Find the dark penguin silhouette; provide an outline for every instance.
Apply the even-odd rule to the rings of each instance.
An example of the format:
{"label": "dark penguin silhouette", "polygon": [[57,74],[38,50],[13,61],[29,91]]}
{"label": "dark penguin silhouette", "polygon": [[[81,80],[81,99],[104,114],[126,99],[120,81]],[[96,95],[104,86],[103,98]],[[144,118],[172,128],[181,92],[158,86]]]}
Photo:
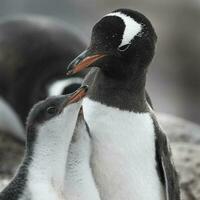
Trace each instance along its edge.
{"label": "dark penguin silhouette", "polygon": [[[24,159],[16,175],[10,183],[0,194],[0,200],[34,200],[38,199],[43,200],[55,200],[64,199],[64,187],[66,170],[66,166],[70,144],[76,125],[77,120],[81,106],[81,100],[86,94],[87,86],[83,86],[72,94],[63,95],[55,97],[50,97],[36,104],[32,109],[27,119],[26,132],[27,137],[26,144],[26,149]],[[78,136],[81,129],[79,126],[85,127],[84,123],[79,123],[76,132]]]}
{"label": "dark penguin silhouette", "polygon": [[19,116],[23,124],[30,109],[35,103],[49,96],[69,93],[75,91],[80,85],[85,73],[80,73],[77,75],[66,78],[64,67],[73,58],[79,54],[85,47],[85,45],[68,24],[63,23],[58,20],[55,20],[40,16],[24,16],[6,20],[0,22],[0,95],[14,110]]}
{"label": "dark penguin silhouette", "polygon": [[136,11],[125,9],[119,9],[105,16],[94,25],[92,32],[91,41],[89,47],[68,66],[68,74],[74,74],[88,67],[98,67],[91,70],[84,82],[90,84],[89,93],[82,103],[85,118],[91,131],[93,144],[92,167],[95,179],[100,192],[101,198],[107,200],[133,199],[138,200],[159,200],[163,199],[174,200],[180,200],[179,186],[177,174],[173,164],[170,148],[166,136],[158,124],[155,114],[148,101],[151,99],[146,96],[145,87],[147,69],[154,55],[155,46],[157,38],[156,34],[149,20],[142,14]]}

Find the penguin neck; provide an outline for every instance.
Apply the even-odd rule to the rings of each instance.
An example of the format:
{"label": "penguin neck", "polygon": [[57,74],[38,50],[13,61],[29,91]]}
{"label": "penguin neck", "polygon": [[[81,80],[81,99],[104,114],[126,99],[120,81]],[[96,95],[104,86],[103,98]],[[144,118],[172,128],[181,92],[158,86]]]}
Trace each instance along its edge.
{"label": "penguin neck", "polygon": [[74,130],[78,113],[78,111],[71,116],[71,122],[66,124],[66,117],[68,113],[60,115],[59,117],[54,120],[50,121],[48,124],[44,124],[37,128],[31,127],[27,128],[27,135],[26,150],[25,154],[24,159],[16,175],[9,185],[8,185],[0,195],[0,199],[5,200],[9,199],[12,200],[16,200],[21,198],[29,199],[31,195],[31,199],[47,199],[51,200],[58,199],[63,199],[64,178],[66,169],[66,162],[68,154],[68,150]]}
{"label": "penguin neck", "polygon": [[[52,121],[47,124],[45,124],[38,128],[37,134],[33,145],[32,151],[31,162],[28,170],[27,181],[27,189],[28,187],[33,198],[38,199],[38,193],[41,199],[45,197],[47,199],[55,199],[54,196],[58,197],[63,198],[64,184],[64,180],[66,169],[66,163],[68,154],[68,150],[76,123],[76,118],[77,114],[72,116],[72,121],[66,125],[65,121],[67,116],[62,116],[56,121]],[[55,191],[52,193],[48,191]]]}
{"label": "penguin neck", "polygon": [[[125,110],[137,112],[144,112],[148,109],[146,103],[145,93],[146,73],[144,72],[137,75],[129,76],[126,78],[119,79],[119,78],[112,77],[108,74],[104,72],[100,69],[97,69],[95,76],[91,85],[91,87],[88,93],[88,97],[105,105],[118,108],[122,110]],[[87,78],[90,79],[90,77]]]}
{"label": "penguin neck", "polygon": [[[57,199],[58,195],[63,197],[64,183],[64,179],[66,167],[66,161],[68,152],[68,148],[70,143],[71,138],[68,131],[67,138],[65,131],[61,128],[62,132],[54,133],[50,131],[45,133],[42,130],[37,137],[35,131],[29,134],[27,143],[26,144],[26,150],[25,154],[24,159],[17,173],[13,179],[8,186],[4,189],[0,195],[0,199],[5,200],[9,199],[12,200],[17,200],[24,197],[27,198],[31,195],[31,199],[50,199],[48,200]],[[57,193],[51,191],[56,191]],[[49,134],[49,136],[46,135]]]}
{"label": "penguin neck", "polygon": [[62,184],[64,180],[66,160],[67,159],[68,149],[72,135],[73,131],[71,131],[71,133],[59,127],[56,128],[61,130],[56,132],[52,131],[49,131],[42,128],[35,141],[34,147],[32,155],[32,161],[29,168],[28,176],[30,181],[34,183],[34,182],[47,183],[52,184],[52,186],[56,186]]}

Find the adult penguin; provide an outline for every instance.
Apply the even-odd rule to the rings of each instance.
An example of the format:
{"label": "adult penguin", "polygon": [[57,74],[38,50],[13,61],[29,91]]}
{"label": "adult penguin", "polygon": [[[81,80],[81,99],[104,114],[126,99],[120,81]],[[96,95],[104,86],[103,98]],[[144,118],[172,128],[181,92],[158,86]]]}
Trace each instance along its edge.
{"label": "adult penguin", "polygon": [[96,182],[102,199],[107,200],[120,200],[124,199],[129,200],[133,199],[138,200],[180,200],[179,186],[177,174],[173,164],[170,147],[165,134],[160,127],[152,107],[149,105],[145,90],[146,78],[146,74],[150,63],[153,58],[157,37],[154,29],[150,21],[142,14],[136,11],[128,9],[118,9],[106,15],[96,23],[92,31],[91,41],[89,47],[68,66],[68,74],[73,74],[87,67],[98,67],[98,69],[93,69],[84,81],[89,84],[89,92],[82,105],[85,118],[91,131],[93,151],[91,161],[91,165]]}
{"label": "adult penguin", "polygon": [[[66,79],[64,67],[75,56],[76,56],[85,48],[85,44],[83,42],[73,30],[73,28],[67,24],[62,23],[61,21],[41,16],[25,16],[21,17],[16,17],[1,21],[0,24],[0,96],[1,98],[0,105],[2,105],[2,112],[0,107],[0,112],[7,114],[0,118],[4,125],[3,130],[13,133],[18,137],[21,134],[23,125],[30,108],[37,102],[49,96],[70,93],[76,90],[80,85],[85,74],[81,72],[77,75],[68,77]],[[19,119],[15,119],[16,114],[19,115]],[[11,120],[13,125],[12,129],[10,126]],[[5,111],[7,107],[8,112]],[[23,134],[19,137],[23,137]]]}

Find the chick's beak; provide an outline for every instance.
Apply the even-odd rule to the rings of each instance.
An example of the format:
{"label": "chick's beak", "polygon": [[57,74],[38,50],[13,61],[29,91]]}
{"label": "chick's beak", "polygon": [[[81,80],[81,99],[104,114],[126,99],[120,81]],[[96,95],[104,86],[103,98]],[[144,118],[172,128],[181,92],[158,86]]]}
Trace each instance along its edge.
{"label": "chick's beak", "polygon": [[104,57],[106,55],[98,53],[97,54],[93,54],[88,50],[85,51],[72,61],[68,66],[67,71],[67,75],[72,75],[79,72],[88,67],[94,63],[98,60]]}
{"label": "chick's beak", "polygon": [[67,105],[75,103],[79,101],[85,97],[87,93],[88,87],[89,86],[84,85],[86,86],[83,86],[78,89],[73,93],[72,93],[70,97],[69,96],[66,102],[65,102],[62,108],[62,111]]}

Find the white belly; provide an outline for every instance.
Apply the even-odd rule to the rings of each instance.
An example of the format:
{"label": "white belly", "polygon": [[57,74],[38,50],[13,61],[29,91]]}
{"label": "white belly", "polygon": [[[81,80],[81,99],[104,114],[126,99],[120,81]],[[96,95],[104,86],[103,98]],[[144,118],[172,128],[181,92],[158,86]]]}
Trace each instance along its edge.
{"label": "white belly", "polygon": [[160,200],[164,199],[163,189],[156,170],[155,149],[155,139],[153,122],[148,112],[142,114],[119,110],[115,108],[109,107],[89,99],[90,98],[85,98],[83,104],[84,115],[90,129],[92,136],[93,153],[92,156],[92,166],[95,178],[102,200]]}

